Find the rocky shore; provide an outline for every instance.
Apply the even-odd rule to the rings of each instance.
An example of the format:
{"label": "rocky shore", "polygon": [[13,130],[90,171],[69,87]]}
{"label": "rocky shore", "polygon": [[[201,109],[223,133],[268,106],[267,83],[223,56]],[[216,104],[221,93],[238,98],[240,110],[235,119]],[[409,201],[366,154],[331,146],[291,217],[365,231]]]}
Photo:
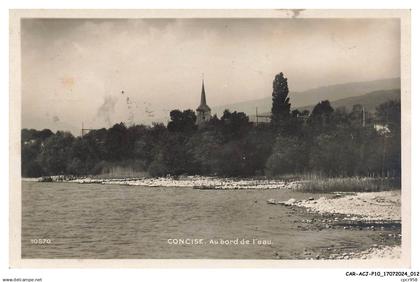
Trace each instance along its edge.
{"label": "rocky shore", "polygon": [[278,202],[273,199],[268,200],[268,203],[273,204],[279,204],[287,206],[297,206],[305,208],[310,212],[316,212],[322,214],[340,214],[345,215],[350,220],[356,221],[360,220],[367,221],[401,221],[401,190],[395,190],[393,191],[389,191],[362,193],[349,193],[345,194],[341,193],[336,193],[329,197],[321,197],[318,199],[310,198],[306,200],[298,201],[294,199],[290,199],[284,202]]}
{"label": "rocky shore", "polygon": [[305,259],[395,259],[400,257],[401,251],[401,192],[396,190],[395,191],[360,193],[336,193],[332,195],[320,197],[319,199],[309,198],[305,200],[298,201],[294,199],[290,199],[287,201],[278,201],[271,199],[267,200],[267,204],[287,206],[293,214],[307,214],[307,219],[296,222],[297,228],[303,231],[308,230],[354,230],[367,231],[372,240],[376,243],[369,248],[363,249],[350,245],[345,248],[342,247],[338,248],[333,245],[314,250],[305,249],[302,254],[295,254]]}
{"label": "rocky shore", "polygon": [[153,187],[170,187],[183,188],[206,189],[296,189],[299,185],[299,181],[289,181],[273,179],[253,179],[227,178],[215,177],[193,176],[171,177],[147,178],[148,177],[140,178],[105,179],[90,177],[80,178],[68,176],[52,176],[48,177],[28,179],[23,179],[26,181],[59,182],[64,182],[84,184],[110,184],[134,186]]}

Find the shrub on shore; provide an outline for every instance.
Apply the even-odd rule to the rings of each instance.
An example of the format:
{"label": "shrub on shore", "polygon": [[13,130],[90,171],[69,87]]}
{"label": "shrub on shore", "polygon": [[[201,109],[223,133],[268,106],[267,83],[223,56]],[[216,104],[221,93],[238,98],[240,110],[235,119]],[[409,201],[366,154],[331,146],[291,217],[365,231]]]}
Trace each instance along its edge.
{"label": "shrub on shore", "polygon": [[383,178],[361,177],[346,177],[328,178],[317,176],[304,176],[297,190],[305,192],[323,193],[338,192],[374,192],[392,190],[401,188],[401,182],[400,178]]}

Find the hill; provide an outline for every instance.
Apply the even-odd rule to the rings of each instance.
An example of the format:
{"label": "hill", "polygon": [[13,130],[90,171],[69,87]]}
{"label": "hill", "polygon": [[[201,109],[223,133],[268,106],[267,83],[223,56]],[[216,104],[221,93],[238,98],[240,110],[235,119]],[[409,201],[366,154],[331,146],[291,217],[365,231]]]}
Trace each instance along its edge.
{"label": "hill", "polygon": [[[398,89],[400,88],[400,78],[391,78],[387,79],[370,81],[356,82],[326,86],[312,89],[300,92],[295,92],[291,91],[289,95],[291,100],[292,108],[299,108],[306,107],[309,105],[314,105],[322,100],[329,100],[330,102],[347,99],[347,98],[364,96],[367,93],[372,93],[378,91]],[[223,113],[224,109],[229,109],[232,111],[239,111],[247,113],[249,115],[254,115],[257,107],[259,113],[270,112],[272,100],[271,96],[266,96],[268,97],[239,103],[217,106],[213,107],[213,113],[217,113],[219,116]],[[351,100],[344,103],[352,103]],[[381,93],[375,94],[381,96]]]}
{"label": "hill", "polygon": [[[335,108],[345,107],[346,109],[350,111],[353,105],[360,104],[364,106],[365,110],[369,111],[374,112],[378,105],[390,100],[400,99],[400,89],[393,89],[391,90],[383,90],[371,92],[364,95],[342,99],[331,102],[332,107]],[[300,111],[307,110],[311,111],[315,105],[315,104],[302,107],[298,108]]]}

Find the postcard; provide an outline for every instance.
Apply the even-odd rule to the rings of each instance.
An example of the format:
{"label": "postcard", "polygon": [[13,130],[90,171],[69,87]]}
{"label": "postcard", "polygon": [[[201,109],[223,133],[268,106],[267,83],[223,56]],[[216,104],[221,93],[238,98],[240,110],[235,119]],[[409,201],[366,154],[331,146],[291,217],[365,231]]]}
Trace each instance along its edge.
{"label": "postcard", "polygon": [[400,267],[410,267],[410,121],[410,12],[406,10],[11,10],[10,15],[10,122],[10,267],[19,267]]}

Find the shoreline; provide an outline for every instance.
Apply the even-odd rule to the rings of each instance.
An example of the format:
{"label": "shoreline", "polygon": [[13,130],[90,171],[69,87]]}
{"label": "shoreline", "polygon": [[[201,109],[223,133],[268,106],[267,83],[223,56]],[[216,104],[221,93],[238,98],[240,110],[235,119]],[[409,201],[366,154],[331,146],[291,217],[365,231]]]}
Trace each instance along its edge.
{"label": "shoreline", "polygon": [[289,199],[288,201],[278,202],[272,199],[267,200],[269,204],[278,204],[286,206],[295,206],[305,208],[309,213],[330,214],[334,214],[345,215],[346,218],[351,221],[366,221],[401,222],[401,190],[390,190],[392,191],[370,192],[363,192],[347,194],[341,193],[336,193],[331,197],[321,197],[317,199],[311,198],[305,200],[297,201],[294,199]]}
{"label": "shoreline", "polygon": [[22,178],[22,181],[41,182],[47,182],[89,184],[102,184],[119,185],[151,187],[167,187],[218,190],[256,189],[297,189],[300,185],[301,181],[293,180],[276,179],[240,178],[230,178],[203,176],[162,177],[154,178],[101,178],[87,177],[81,178],[62,176],[50,176],[52,177],[28,178]]}
{"label": "shoreline", "polygon": [[374,245],[366,249],[360,249],[354,248],[342,249],[331,246],[324,248],[312,250],[305,249],[302,255],[305,259],[399,259],[401,255],[401,191],[395,190],[391,191],[360,193],[354,193],[347,195],[336,193],[332,198],[322,197],[317,199],[311,198],[305,200],[297,201],[293,198],[286,201],[279,202],[272,199],[267,200],[267,204],[284,206],[290,209],[294,212],[307,214],[309,218],[298,223],[298,228],[305,230],[344,230],[361,230],[371,231],[377,234]]}
{"label": "shoreline", "polygon": [[253,189],[284,189],[317,194],[321,193],[330,194],[339,192],[342,193],[367,192],[398,190],[400,185],[396,185],[392,178],[379,178],[355,176],[351,177],[322,177],[311,175],[291,175],[283,177],[271,178],[263,176],[245,177],[234,177],[202,176],[198,175],[188,176],[184,175],[180,176],[152,177],[113,177],[89,176],[79,177],[68,175],[59,175],[55,176],[48,176],[36,178],[22,178],[22,181],[39,182],[73,183],[84,184],[101,184],[149,187],[188,188],[208,190],[230,190]]}

